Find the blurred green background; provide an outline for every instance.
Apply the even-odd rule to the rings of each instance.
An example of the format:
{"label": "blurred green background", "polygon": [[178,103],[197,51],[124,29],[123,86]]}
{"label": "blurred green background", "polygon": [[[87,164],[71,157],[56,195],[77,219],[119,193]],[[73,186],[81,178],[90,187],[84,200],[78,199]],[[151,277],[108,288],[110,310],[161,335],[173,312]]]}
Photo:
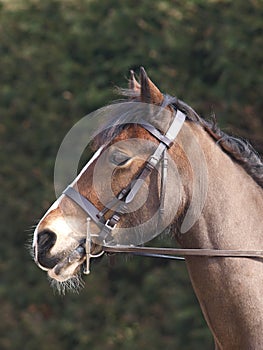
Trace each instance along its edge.
{"label": "blurred green background", "polygon": [[184,264],[136,257],[131,259],[117,258],[115,266],[109,266],[106,258],[94,266],[91,276],[85,277],[86,285],[79,295],[68,294],[62,298],[50,288],[45,273],[38,269],[32,261],[27,247],[35,224],[55,198],[53,186],[53,168],[58,147],[67,131],[84,115],[118,98],[113,91],[115,85],[126,87],[129,68],[136,70],[143,64],[152,79],[162,91],[180,97],[206,118],[215,112],[220,126],[226,131],[249,139],[259,152],[263,152],[262,87],[263,39],[262,30],[263,0],[168,0],[99,0],[0,0],[0,182],[1,207],[0,214],[0,304],[1,310],[0,333],[0,349],[54,350],[89,349],[95,350],[166,349],[213,349],[213,343],[190,284]]}

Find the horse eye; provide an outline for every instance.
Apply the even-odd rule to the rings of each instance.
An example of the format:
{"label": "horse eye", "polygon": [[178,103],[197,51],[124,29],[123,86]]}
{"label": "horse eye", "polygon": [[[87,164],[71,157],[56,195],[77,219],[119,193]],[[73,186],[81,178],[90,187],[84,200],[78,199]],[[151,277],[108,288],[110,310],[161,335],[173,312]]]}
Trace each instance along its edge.
{"label": "horse eye", "polygon": [[130,158],[127,154],[119,152],[117,152],[113,153],[110,157],[110,161],[114,164],[120,166],[125,165],[130,159]]}

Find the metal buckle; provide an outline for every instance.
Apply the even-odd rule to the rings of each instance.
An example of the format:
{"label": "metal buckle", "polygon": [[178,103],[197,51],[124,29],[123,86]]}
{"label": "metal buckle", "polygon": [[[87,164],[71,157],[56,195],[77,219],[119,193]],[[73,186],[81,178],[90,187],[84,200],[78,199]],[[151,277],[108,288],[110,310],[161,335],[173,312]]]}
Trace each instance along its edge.
{"label": "metal buckle", "polygon": [[106,227],[112,231],[112,230],[116,228],[117,224],[118,223],[116,223],[112,225],[111,222],[112,218],[111,218],[109,219],[108,219],[104,225],[106,226],[104,227]]}
{"label": "metal buckle", "polygon": [[155,168],[157,165],[159,161],[159,160],[155,155],[151,155],[146,164],[146,168],[147,167],[151,170]]}

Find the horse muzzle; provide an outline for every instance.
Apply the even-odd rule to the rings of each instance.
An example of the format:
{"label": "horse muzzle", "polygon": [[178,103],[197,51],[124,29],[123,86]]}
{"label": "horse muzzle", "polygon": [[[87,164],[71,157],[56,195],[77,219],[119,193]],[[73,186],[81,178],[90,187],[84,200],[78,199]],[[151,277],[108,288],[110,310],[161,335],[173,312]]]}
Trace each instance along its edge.
{"label": "horse muzzle", "polygon": [[68,250],[64,250],[54,255],[51,253],[56,241],[56,234],[52,231],[46,229],[38,233],[37,241],[34,246],[34,259],[36,263],[42,270],[46,271],[49,277],[58,281],[61,282],[65,281],[77,275],[81,271],[85,274],[89,274],[89,264],[91,258],[102,256],[104,252],[102,251],[101,247],[93,243],[88,239],[83,239],[79,242],[76,242],[76,246]]}

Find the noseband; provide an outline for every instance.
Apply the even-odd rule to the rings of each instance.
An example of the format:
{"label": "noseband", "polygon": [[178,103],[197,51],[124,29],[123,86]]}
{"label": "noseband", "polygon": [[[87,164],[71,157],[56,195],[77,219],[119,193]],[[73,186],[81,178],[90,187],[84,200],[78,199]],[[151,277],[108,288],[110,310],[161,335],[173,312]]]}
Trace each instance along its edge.
{"label": "noseband", "polygon": [[[127,205],[131,203],[141,188],[144,182],[158,165],[162,163],[160,196],[160,204],[159,211],[161,215],[164,213],[164,203],[168,162],[167,155],[167,151],[173,144],[185,121],[186,115],[178,109],[174,112],[174,118],[168,130],[164,136],[157,128],[147,122],[138,123],[146,130],[159,141],[159,145],[151,156],[147,160],[143,168],[140,172],[126,187],[122,189],[118,195],[106,204],[101,211],[85,197],[78,192],[74,187],[68,186],[62,193],[77,204],[84,210],[88,217],[87,222],[87,235],[85,243],[86,253],[86,268],[84,273],[89,274],[89,268],[90,258],[101,256],[104,252],[111,253],[129,253],[129,254],[184,260],[182,257],[174,256],[175,254],[185,256],[197,256],[240,257],[263,258],[263,251],[257,251],[226,250],[208,249],[192,249],[140,247],[131,245],[127,246],[116,245],[112,233],[123,215],[127,212]],[[91,254],[91,248],[93,243],[92,238],[96,238],[96,244],[100,244],[102,251],[96,255]],[[100,229],[99,234],[93,235],[90,231],[90,218]],[[110,211],[114,212],[107,220],[106,215]]]}

